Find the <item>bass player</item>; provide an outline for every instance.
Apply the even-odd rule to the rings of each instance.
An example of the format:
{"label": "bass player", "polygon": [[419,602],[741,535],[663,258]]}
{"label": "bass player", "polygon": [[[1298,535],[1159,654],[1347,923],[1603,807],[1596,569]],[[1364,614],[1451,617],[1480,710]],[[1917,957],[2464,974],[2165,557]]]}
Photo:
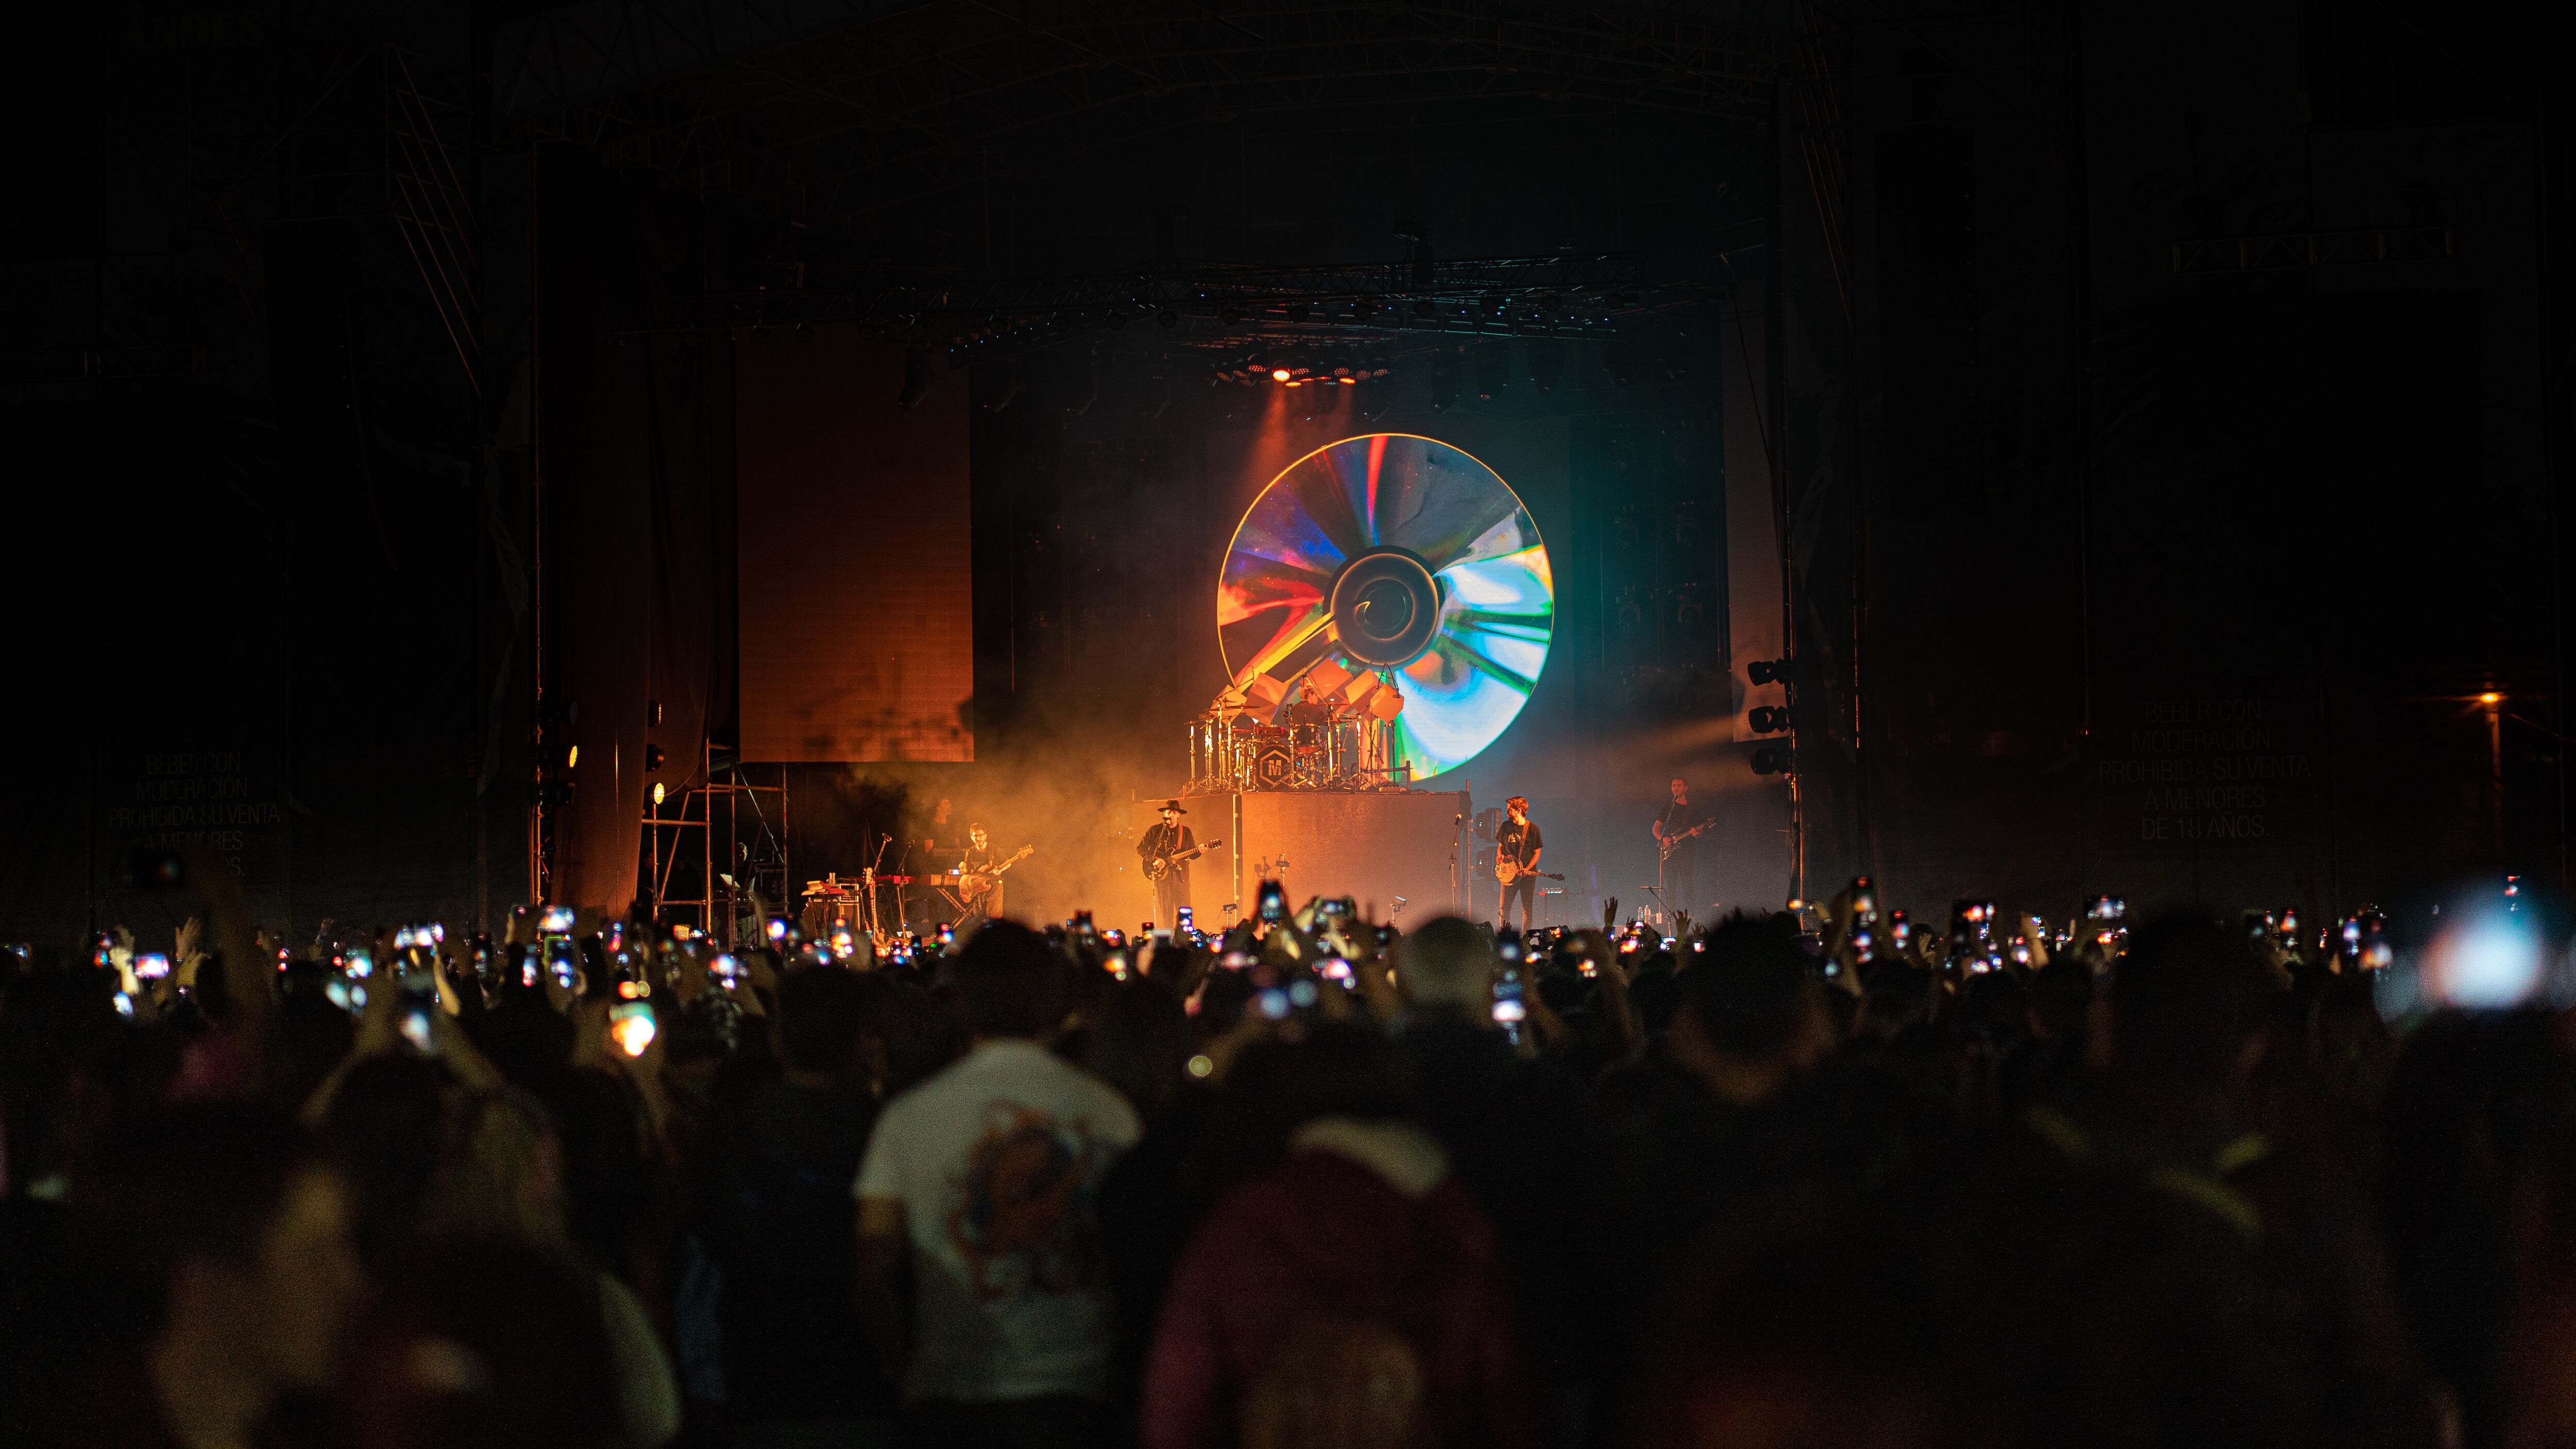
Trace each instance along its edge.
{"label": "bass player", "polygon": [[1512,900],[1517,896],[1521,904],[1521,930],[1526,931],[1532,926],[1538,867],[1543,849],[1543,833],[1530,818],[1528,798],[1516,795],[1506,801],[1507,818],[1496,833],[1496,877],[1503,887],[1498,917],[1501,927],[1509,929]]}
{"label": "bass player", "polygon": [[1706,811],[1690,803],[1686,781],[1678,776],[1670,781],[1671,800],[1651,826],[1658,843],[1660,863],[1658,890],[1667,912],[1697,913],[1700,903],[1696,893],[1696,838],[1715,824]]}
{"label": "bass player", "polygon": [[1191,897],[1189,861],[1200,849],[1190,828],[1180,820],[1187,812],[1175,798],[1159,806],[1160,822],[1144,832],[1136,849],[1155,891],[1154,922],[1158,927],[1178,931],[1180,911],[1189,906]]}

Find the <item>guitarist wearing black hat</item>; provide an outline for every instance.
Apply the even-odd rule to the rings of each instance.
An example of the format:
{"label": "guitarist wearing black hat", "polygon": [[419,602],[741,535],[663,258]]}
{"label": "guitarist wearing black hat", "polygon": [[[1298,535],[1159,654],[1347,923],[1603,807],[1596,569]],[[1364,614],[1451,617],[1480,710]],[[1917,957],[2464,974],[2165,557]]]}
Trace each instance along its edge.
{"label": "guitarist wearing black hat", "polygon": [[1137,848],[1145,873],[1155,886],[1154,922],[1159,927],[1177,931],[1179,911],[1190,904],[1190,860],[1201,850],[1190,828],[1180,821],[1186,812],[1176,799],[1166,801],[1160,808],[1160,822],[1143,833]]}

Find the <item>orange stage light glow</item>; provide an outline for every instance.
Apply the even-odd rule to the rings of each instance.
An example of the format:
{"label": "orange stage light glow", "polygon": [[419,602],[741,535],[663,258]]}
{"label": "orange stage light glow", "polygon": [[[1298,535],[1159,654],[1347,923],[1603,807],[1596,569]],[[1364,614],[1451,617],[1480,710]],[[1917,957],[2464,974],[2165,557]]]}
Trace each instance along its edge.
{"label": "orange stage light glow", "polygon": [[1271,375],[1274,381],[1287,382],[1291,380],[1291,372],[1285,368],[1277,368],[1272,371]]}
{"label": "orange stage light glow", "polygon": [[2501,693],[2494,692],[2488,692],[2478,695],[2478,702],[2490,705],[2501,703],[2504,697]]}

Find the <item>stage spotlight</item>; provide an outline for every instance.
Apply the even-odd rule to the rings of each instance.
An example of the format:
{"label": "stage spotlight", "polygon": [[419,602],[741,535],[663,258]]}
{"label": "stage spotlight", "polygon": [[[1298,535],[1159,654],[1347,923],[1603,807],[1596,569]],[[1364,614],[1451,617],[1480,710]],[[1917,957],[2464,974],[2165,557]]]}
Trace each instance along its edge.
{"label": "stage spotlight", "polygon": [[1456,404],[1460,386],[1460,369],[1458,357],[1454,351],[1444,348],[1434,356],[1431,366],[1431,405],[1434,411],[1445,414]]}
{"label": "stage spotlight", "polygon": [[794,328],[794,333],[797,341],[801,343],[810,342],[813,337],[813,329],[810,323],[799,321]]}
{"label": "stage spotlight", "polygon": [[660,746],[648,743],[644,751],[644,767],[647,773],[657,772],[664,765],[666,758],[665,752]]}
{"label": "stage spotlight", "polygon": [[1175,309],[1166,307],[1159,310],[1156,315],[1156,319],[1159,325],[1166,329],[1172,329],[1177,327],[1179,320],[1179,315]]}
{"label": "stage spotlight", "polygon": [[1474,353],[1474,365],[1476,392],[1480,401],[1491,402],[1507,388],[1510,369],[1508,345],[1498,340],[1477,344]]}
{"label": "stage spotlight", "polygon": [[1271,371],[1271,376],[1274,381],[1282,383],[1290,382],[1293,375],[1291,369],[1285,366],[1275,366]]}
{"label": "stage spotlight", "polygon": [[1678,381],[1689,374],[1692,346],[1689,337],[1683,331],[1675,330],[1664,335],[1658,346],[1659,359],[1668,377]]}
{"label": "stage spotlight", "polygon": [[1795,752],[1787,747],[1769,746],[1755,751],[1751,758],[1751,769],[1758,775],[1795,774]]}
{"label": "stage spotlight", "polygon": [[1063,408],[1068,415],[1078,417],[1085,416],[1098,399],[1100,384],[1098,366],[1094,365],[1084,367],[1075,389]]}
{"label": "stage spotlight", "polygon": [[657,807],[663,803],[666,797],[666,790],[664,784],[656,781],[652,788],[651,795],[652,803]]}
{"label": "stage spotlight", "polygon": [[1748,726],[1756,734],[1768,734],[1781,732],[1790,729],[1790,714],[1786,706],[1757,706],[1747,713]]}
{"label": "stage spotlight", "polygon": [[1021,381],[1014,367],[1006,361],[1002,364],[1002,375],[999,385],[994,388],[983,405],[984,412],[997,414],[1007,409],[1016,398],[1021,390]]}
{"label": "stage spotlight", "polygon": [[1625,339],[1612,338],[1601,343],[1600,358],[1603,369],[1614,387],[1623,388],[1629,386],[1633,378],[1635,359],[1635,347]]}
{"label": "stage spotlight", "polygon": [[906,349],[903,383],[897,398],[898,406],[905,410],[916,410],[925,399],[932,383],[930,351],[928,347],[915,345]]}
{"label": "stage spotlight", "polygon": [[1777,660],[1759,660],[1750,662],[1747,667],[1747,676],[1750,682],[1756,685],[1777,683],[1786,684],[1790,677],[1791,661],[1784,658]]}
{"label": "stage spotlight", "polygon": [[1416,299],[1411,306],[1411,313],[1416,319],[1428,321],[1434,317],[1436,309],[1434,303],[1428,299]]}
{"label": "stage spotlight", "polygon": [[750,338],[756,344],[764,344],[769,339],[765,327],[755,324],[750,330]]}
{"label": "stage spotlight", "polygon": [[1554,338],[1532,340],[1527,345],[1530,382],[1541,396],[1553,394],[1562,378],[1564,366],[1563,344]]}
{"label": "stage spotlight", "polygon": [[1230,327],[1241,323],[1243,316],[1239,309],[1229,306],[1221,310],[1220,316],[1223,323]]}
{"label": "stage spotlight", "polygon": [[1310,315],[1310,310],[1304,302],[1291,303],[1286,309],[1286,315],[1291,322],[1298,323],[1303,323],[1307,321]]}

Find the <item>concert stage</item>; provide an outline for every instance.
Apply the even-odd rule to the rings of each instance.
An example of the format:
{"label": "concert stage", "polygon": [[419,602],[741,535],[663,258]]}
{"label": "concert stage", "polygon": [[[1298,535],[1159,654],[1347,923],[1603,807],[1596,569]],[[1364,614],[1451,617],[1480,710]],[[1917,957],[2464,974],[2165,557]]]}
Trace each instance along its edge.
{"label": "concert stage", "polygon": [[[1280,791],[1201,794],[1182,797],[1195,839],[1226,842],[1194,865],[1192,903],[1203,922],[1214,924],[1228,901],[1251,913],[1258,882],[1267,874],[1283,880],[1292,909],[1311,896],[1350,896],[1381,919],[1404,899],[1401,925],[1458,909],[1454,874],[1461,816],[1468,806],[1465,793],[1398,791],[1333,792]],[[1138,834],[1153,822],[1156,801],[1136,805]]]}

